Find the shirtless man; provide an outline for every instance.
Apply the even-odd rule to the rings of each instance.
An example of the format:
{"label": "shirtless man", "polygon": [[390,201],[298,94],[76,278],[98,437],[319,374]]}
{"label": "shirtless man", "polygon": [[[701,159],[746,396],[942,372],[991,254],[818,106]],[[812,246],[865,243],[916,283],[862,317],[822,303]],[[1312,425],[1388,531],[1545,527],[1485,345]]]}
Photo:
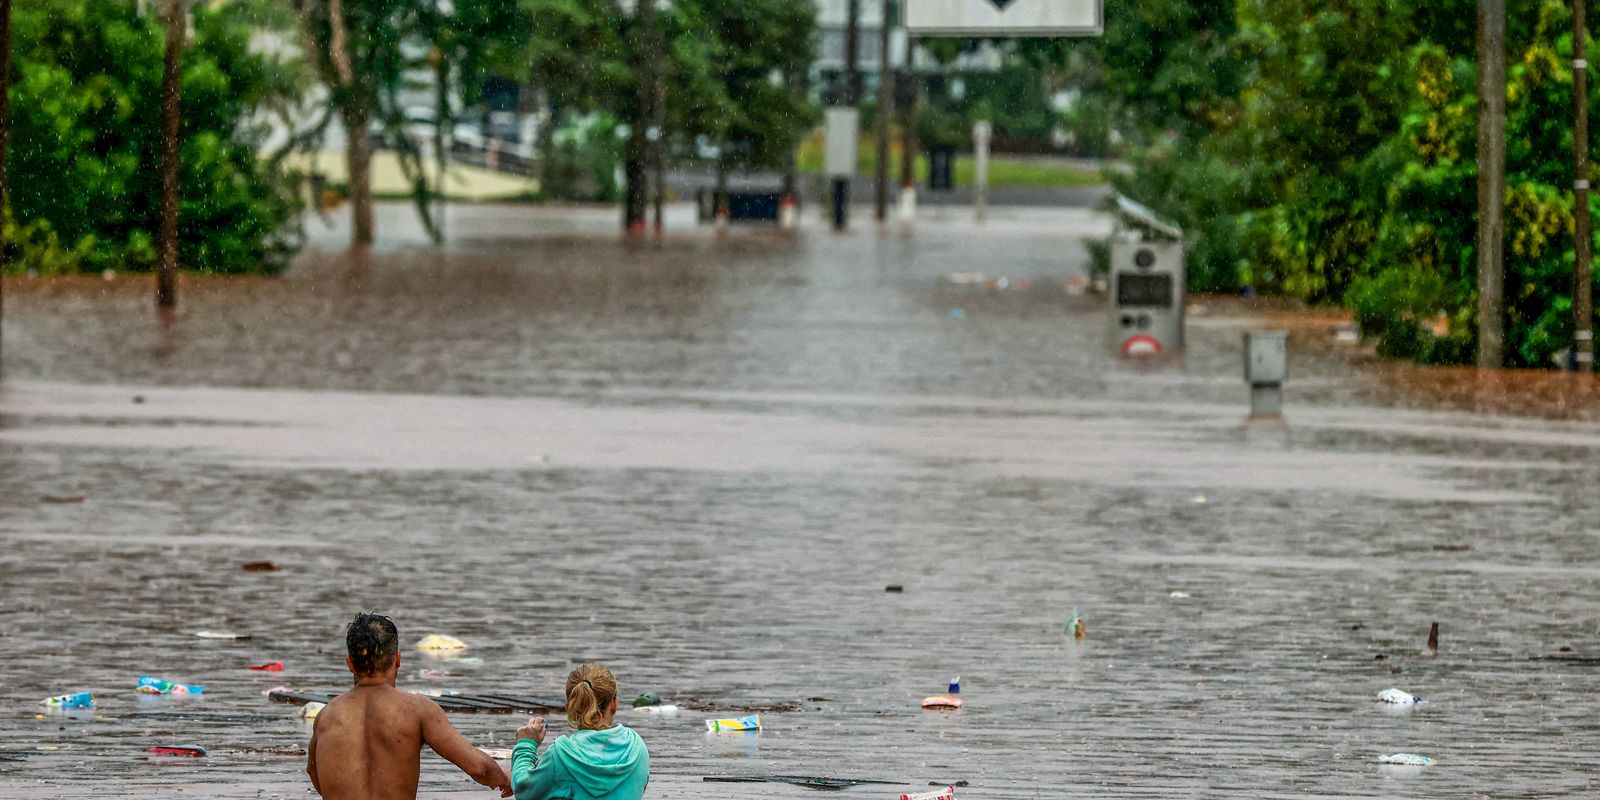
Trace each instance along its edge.
{"label": "shirtless man", "polygon": [[328,800],[391,800],[416,797],[420,770],[420,747],[424,743],[483,785],[500,790],[503,798],[513,793],[508,775],[494,759],[472,745],[449,724],[441,708],[429,698],[398,691],[395,686],[401,660],[398,650],[398,633],[392,621],[380,615],[362,613],[350,624],[347,634],[347,665],[355,677],[355,688],[332,700],[317,716],[308,750],[307,771],[317,792]]}

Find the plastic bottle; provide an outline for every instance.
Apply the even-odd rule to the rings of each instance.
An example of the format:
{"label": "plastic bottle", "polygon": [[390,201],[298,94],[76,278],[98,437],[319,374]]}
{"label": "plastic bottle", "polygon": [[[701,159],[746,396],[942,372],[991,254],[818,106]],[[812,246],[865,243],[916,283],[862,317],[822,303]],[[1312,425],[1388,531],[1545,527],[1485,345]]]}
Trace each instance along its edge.
{"label": "plastic bottle", "polygon": [[168,694],[183,695],[201,695],[206,687],[198,685],[183,685],[168,680],[155,678],[150,676],[140,676],[136,689],[139,693],[158,695]]}
{"label": "plastic bottle", "polygon": [[85,692],[83,693],[69,694],[46,698],[41,704],[58,709],[72,709],[95,708],[96,704],[92,693]]}

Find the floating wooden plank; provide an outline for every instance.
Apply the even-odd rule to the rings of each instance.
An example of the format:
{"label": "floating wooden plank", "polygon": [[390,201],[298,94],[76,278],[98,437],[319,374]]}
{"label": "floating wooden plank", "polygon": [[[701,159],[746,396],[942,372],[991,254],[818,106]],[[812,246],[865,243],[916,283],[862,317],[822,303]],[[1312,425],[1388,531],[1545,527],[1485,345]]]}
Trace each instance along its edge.
{"label": "floating wooden plank", "polygon": [[[512,713],[521,711],[540,712],[564,710],[564,703],[547,699],[509,695],[474,695],[458,694],[437,696],[425,694],[418,695],[430,698],[446,711],[498,713]],[[311,702],[327,703],[333,701],[335,695],[320,692],[283,689],[274,689],[267,696],[274,702],[296,705],[304,705]]]}
{"label": "floating wooden plank", "polygon": [[703,782],[756,783],[781,783],[823,790],[838,790],[863,785],[906,785],[901,781],[803,776],[773,775],[775,776],[708,776],[703,778]]}
{"label": "floating wooden plank", "polygon": [[509,695],[472,695],[476,699],[500,703],[517,711],[565,711],[565,701],[544,698]]}

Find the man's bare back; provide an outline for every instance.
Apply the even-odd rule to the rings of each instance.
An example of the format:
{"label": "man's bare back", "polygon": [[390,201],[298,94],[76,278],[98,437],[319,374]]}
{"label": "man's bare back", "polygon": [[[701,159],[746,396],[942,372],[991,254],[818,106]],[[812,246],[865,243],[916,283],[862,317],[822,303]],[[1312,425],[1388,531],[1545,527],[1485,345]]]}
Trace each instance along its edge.
{"label": "man's bare back", "polygon": [[501,790],[502,797],[511,795],[509,777],[496,761],[469,743],[447,720],[443,711],[430,699],[400,691],[393,686],[401,658],[394,652],[391,665],[381,673],[361,674],[352,660],[352,672],[357,673],[356,687],[334,699],[318,714],[308,749],[307,771],[316,790],[327,800],[392,800],[415,797],[418,789],[421,747],[424,743],[480,784]]}

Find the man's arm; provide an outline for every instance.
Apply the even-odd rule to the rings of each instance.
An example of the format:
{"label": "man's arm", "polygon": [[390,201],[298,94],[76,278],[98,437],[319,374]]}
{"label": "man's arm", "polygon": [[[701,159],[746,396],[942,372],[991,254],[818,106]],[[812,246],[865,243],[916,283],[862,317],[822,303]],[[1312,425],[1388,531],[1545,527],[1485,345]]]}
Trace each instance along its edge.
{"label": "man's arm", "polygon": [[317,746],[317,735],[321,722],[320,716],[313,722],[313,730],[311,739],[307,746],[307,760],[306,771],[317,794],[322,796],[317,770],[316,758]]}
{"label": "man's arm", "polygon": [[455,765],[478,783],[501,791],[501,797],[511,797],[511,783],[506,773],[495,760],[466,740],[448,721],[442,709],[435,703],[425,700],[422,714],[422,729],[424,742],[439,755]]}

